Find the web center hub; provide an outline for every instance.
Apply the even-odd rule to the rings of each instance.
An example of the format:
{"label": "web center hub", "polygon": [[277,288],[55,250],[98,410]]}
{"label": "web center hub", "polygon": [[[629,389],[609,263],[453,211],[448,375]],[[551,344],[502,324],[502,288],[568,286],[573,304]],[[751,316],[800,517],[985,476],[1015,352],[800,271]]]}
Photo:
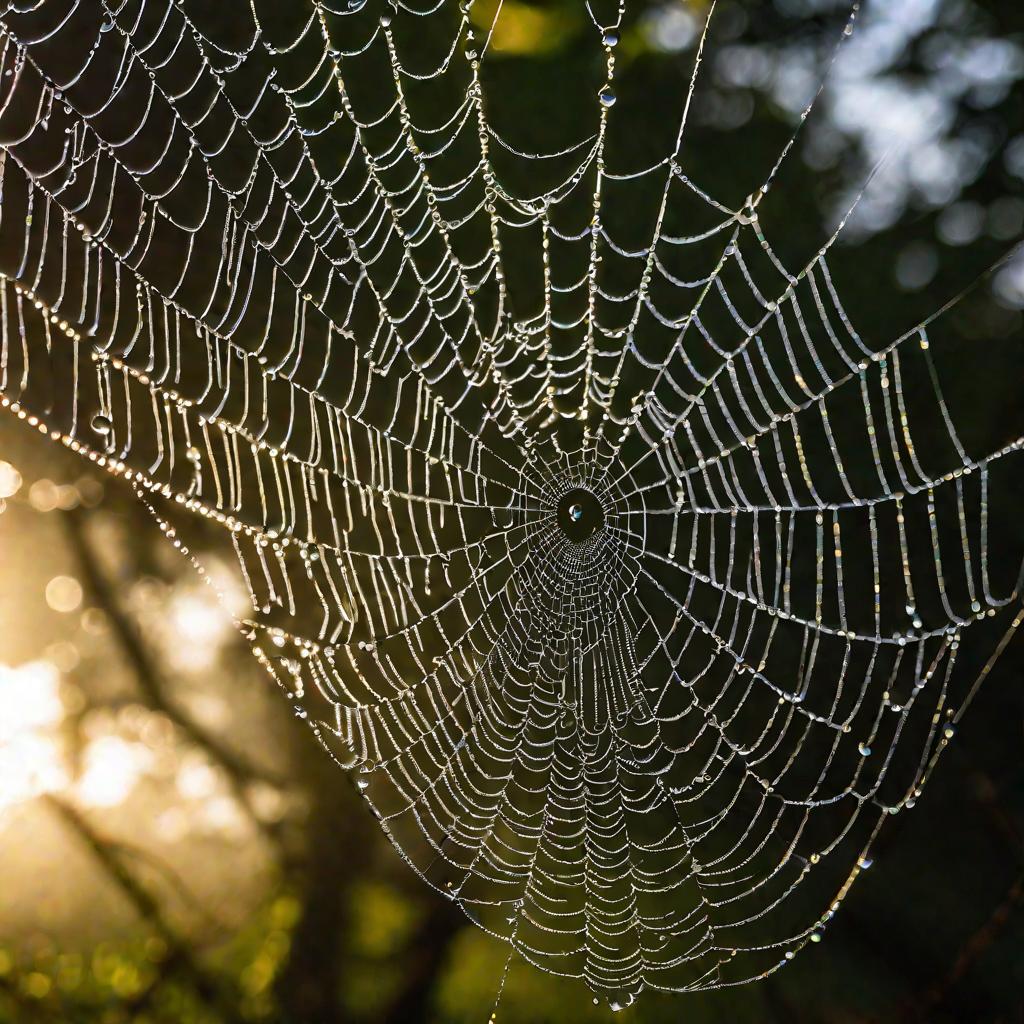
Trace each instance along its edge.
{"label": "web center hub", "polygon": [[577,542],[583,541],[591,537],[603,527],[605,519],[604,509],[598,498],[589,490],[582,488],[574,488],[563,495],[559,500],[557,512],[558,523],[565,535],[570,539]]}

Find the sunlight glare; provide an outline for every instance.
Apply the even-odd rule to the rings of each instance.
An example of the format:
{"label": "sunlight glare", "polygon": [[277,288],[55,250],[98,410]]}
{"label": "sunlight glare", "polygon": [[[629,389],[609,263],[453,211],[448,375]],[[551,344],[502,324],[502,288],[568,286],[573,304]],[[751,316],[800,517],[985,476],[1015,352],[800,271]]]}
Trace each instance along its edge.
{"label": "sunlight glare", "polygon": [[0,664],[0,817],[6,809],[45,793],[54,792],[67,784],[67,777],[56,738],[48,733],[62,720],[64,709],[60,694],[60,679],[55,667],[45,662],[36,661],[13,667]]}

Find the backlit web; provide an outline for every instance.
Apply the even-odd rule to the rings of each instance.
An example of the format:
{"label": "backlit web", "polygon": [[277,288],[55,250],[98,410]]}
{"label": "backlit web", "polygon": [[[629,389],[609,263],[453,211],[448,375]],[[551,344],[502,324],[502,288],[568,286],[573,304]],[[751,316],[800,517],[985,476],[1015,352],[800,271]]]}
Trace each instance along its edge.
{"label": "backlit web", "polygon": [[555,152],[531,153],[489,118],[488,47],[501,5],[364,1],[323,3],[28,0],[5,4],[0,27],[2,404],[133,484],[173,538],[191,513],[228,530],[254,606],[240,624],[301,715],[354,780],[396,848],[421,877],[529,963],[583,981],[617,1007],[647,988],[682,991],[734,984],[770,973],[820,934],[861,870],[883,817],[913,804],[974,689],[1020,619],[1018,560],[990,557],[1011,463],[1019,474],[1020,433],[979,450],[941,373],[947,309],[893,337],[861,337],[829,265],[838,231],[798,266],[779,256],[759,219],[793,142],[737,208],[685,174],[688,108],[701,78],[699,49],[673,150],[645,169],[609,152],[622,7],[584,4],[603,69],[594,83],[593,120]]}

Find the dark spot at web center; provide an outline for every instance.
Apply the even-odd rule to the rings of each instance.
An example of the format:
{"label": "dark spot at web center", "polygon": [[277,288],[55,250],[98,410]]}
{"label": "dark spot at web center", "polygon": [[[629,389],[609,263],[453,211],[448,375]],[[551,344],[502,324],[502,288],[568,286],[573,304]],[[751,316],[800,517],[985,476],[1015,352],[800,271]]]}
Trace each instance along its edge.
{"label": "dark spot at web center", "polygon": [[592,492],[582,488],[575,488],[565,493],[559,501],[557,513],[558,522],[562,530],[569,539],[578,542],[586,540],[595,534],[604,524],[605,516],[602,504]]}

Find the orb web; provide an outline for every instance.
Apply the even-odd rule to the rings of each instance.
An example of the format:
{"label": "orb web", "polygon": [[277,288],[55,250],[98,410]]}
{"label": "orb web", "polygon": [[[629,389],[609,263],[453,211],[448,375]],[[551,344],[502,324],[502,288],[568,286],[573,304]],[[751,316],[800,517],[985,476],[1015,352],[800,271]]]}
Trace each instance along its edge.
{"label": "orb web", "polygon": [[[866,339],[845,309],[830,264],[840,228],[798,267],[778,254],[759,218],[796,137],[738,207],[683,173],[688,118],[706,38],[698,46],[673,150],[646,169],[616,164],[606,142],[616,100],[616,52],[624,8],[585,4],[603,71],[594,85],[592,129],[552,152],[531,153],[492,123],[484,71],[500,5],[484,20],[466,3],[178,3],[30,1],[4,4],[0,25],[2,404],[132,484],[172,537],[187,518],[203,516],[229,534],[253,604],[240,626],[316,735],[352,778],[397,850],[424,880],[532,965],[585,982],[620,1007],[646,988],[687,992],[766,976],[820,935],[861,870],[883,819],[915,802],[965,705],[1020,619],[1019,556],[992,558],[1020,434],[983,449],[962,437],[965,405],[947,398],[937,350],[950,341],[949,306],[893,337]],[[635,205],[639,243],[616,236],[612,214]],[[960,649],[979,634],[966,668]]]}

